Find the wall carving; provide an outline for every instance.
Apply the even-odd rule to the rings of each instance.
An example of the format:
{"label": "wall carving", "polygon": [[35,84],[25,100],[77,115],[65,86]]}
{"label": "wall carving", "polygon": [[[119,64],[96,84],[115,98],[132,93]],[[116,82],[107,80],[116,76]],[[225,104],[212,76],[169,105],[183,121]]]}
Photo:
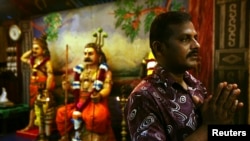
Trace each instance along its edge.
{"label": "wall carving", "polygon": [[[216,87],[219,82],[223,81],[227,81],[230,83],[237,83],[242,92],[239,99],[248,105],[248,88],[247,84],[249,83],[249,73],[248,75],[249,67],[249,44],[246,40],[249,35],[249,27],[246,26],[249,21],[249,17],[247,17],[247,9],[249,5],[249,1],[245,0],[215,0],[215,38],[214,43],[215,47],[214,56],[215,54],[214,69],[215,67],[214,76],[214,87]],[[249,106],[245,106],[242,111],[238,113],[237,119],[235,119],[235,122],[240,123],[247,123],[248,120]]]}

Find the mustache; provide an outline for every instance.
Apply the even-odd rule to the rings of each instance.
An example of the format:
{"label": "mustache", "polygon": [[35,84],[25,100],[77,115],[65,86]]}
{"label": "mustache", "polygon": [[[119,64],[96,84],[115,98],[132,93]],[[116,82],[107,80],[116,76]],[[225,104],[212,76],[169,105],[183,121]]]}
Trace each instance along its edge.
{"label": "mustache", "polygon": [[190,50],[192,51],[188,53],[187,56],[188,57],[195,56],[199,56],[199,52],[198,49],[192,49],[194,50]]}
{"label": "mustache", "polygon": [[84,61],[85,62],[92,62],[93,60],[89,58],[85,58]]}

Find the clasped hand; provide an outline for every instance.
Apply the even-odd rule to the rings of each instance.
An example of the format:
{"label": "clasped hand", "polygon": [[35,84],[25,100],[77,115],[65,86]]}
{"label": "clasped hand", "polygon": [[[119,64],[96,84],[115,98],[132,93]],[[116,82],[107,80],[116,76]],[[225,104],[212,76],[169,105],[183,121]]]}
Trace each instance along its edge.
{"label": "clasped hand", "polygon": [[[222,82],[218,84],[217,91],[213,95],[209,95],[207,99],[205,99],[203,104],[201,108],[202,118],[203,124],[232,124],[232,123],[234,119],[235,113],[239,108],[243,107],[243,103],[241,102],[237,99],[241,91],[240,90],[237,85],[238,84],[227,84],[227,82]],[[196,104],[201,104],[201,101],[198,100],[197,97],[193,97],[194,100]]]}

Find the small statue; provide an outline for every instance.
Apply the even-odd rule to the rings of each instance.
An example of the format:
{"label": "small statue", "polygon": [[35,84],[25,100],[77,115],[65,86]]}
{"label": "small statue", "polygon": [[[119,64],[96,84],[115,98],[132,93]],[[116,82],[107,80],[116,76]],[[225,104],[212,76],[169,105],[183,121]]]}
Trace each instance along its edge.
{"label": "small statue", "polygon": [[7,93],[5,88],[3,86],[2,88],[2,93],[0,97],[0,102],[8,102],[9,101],[7,97]]}
{"label": "small statue", "polygon": [[7,96],[7,92],[5,88],[3,86],[2,89],[2,93],[0,97],[0,106],[3,107],[9,107],[14,105],[14,103],[8,100]]}
{"label": "small statue", "polygon": [[151,74],[152,74],[153,71],[155,66],[156,66],[157,62],[155,59],[153,54],[151,50],[148,55],[145,59],[144,58],[142,62],[143,68],[142,67],[143,71],[142,69],[141,79],[142,78]]}
{"label": "small statue", "polygon": [[35,102],[35,112],[36,118],[34,122],[35,125],[39,127],[39,135],[37,139],[37,141],[43,141],[48,140],[51,134],[53,119],[54,121],[54,116],[55,112],[54,105],[51,95],[48,90],[44,90],[40,92],[40,93],[37,97],[36,101]]}

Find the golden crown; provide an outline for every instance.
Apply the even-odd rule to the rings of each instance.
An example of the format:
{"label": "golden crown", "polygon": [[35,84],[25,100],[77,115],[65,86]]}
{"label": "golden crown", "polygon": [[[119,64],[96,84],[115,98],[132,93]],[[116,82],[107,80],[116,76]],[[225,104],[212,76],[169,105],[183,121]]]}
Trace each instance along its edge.
{"label": "golden crown", "polygon": [[43,47],[47,46],[47,41],[46,43],[47,36],[48,35],[44,34],[38,38],[34,37],[33,40],[33,44],[37,44]]}
{"label": "golden crown", "polygon": [[96,38],[95,44],[96,43],[99,49],[101,49],[104,45],[104,38],[107,38],[108,36],[108,34],[102,31],[104,30],[102,28],[98,28],[97,32],[94,33],[93,36],[94,37]]}

